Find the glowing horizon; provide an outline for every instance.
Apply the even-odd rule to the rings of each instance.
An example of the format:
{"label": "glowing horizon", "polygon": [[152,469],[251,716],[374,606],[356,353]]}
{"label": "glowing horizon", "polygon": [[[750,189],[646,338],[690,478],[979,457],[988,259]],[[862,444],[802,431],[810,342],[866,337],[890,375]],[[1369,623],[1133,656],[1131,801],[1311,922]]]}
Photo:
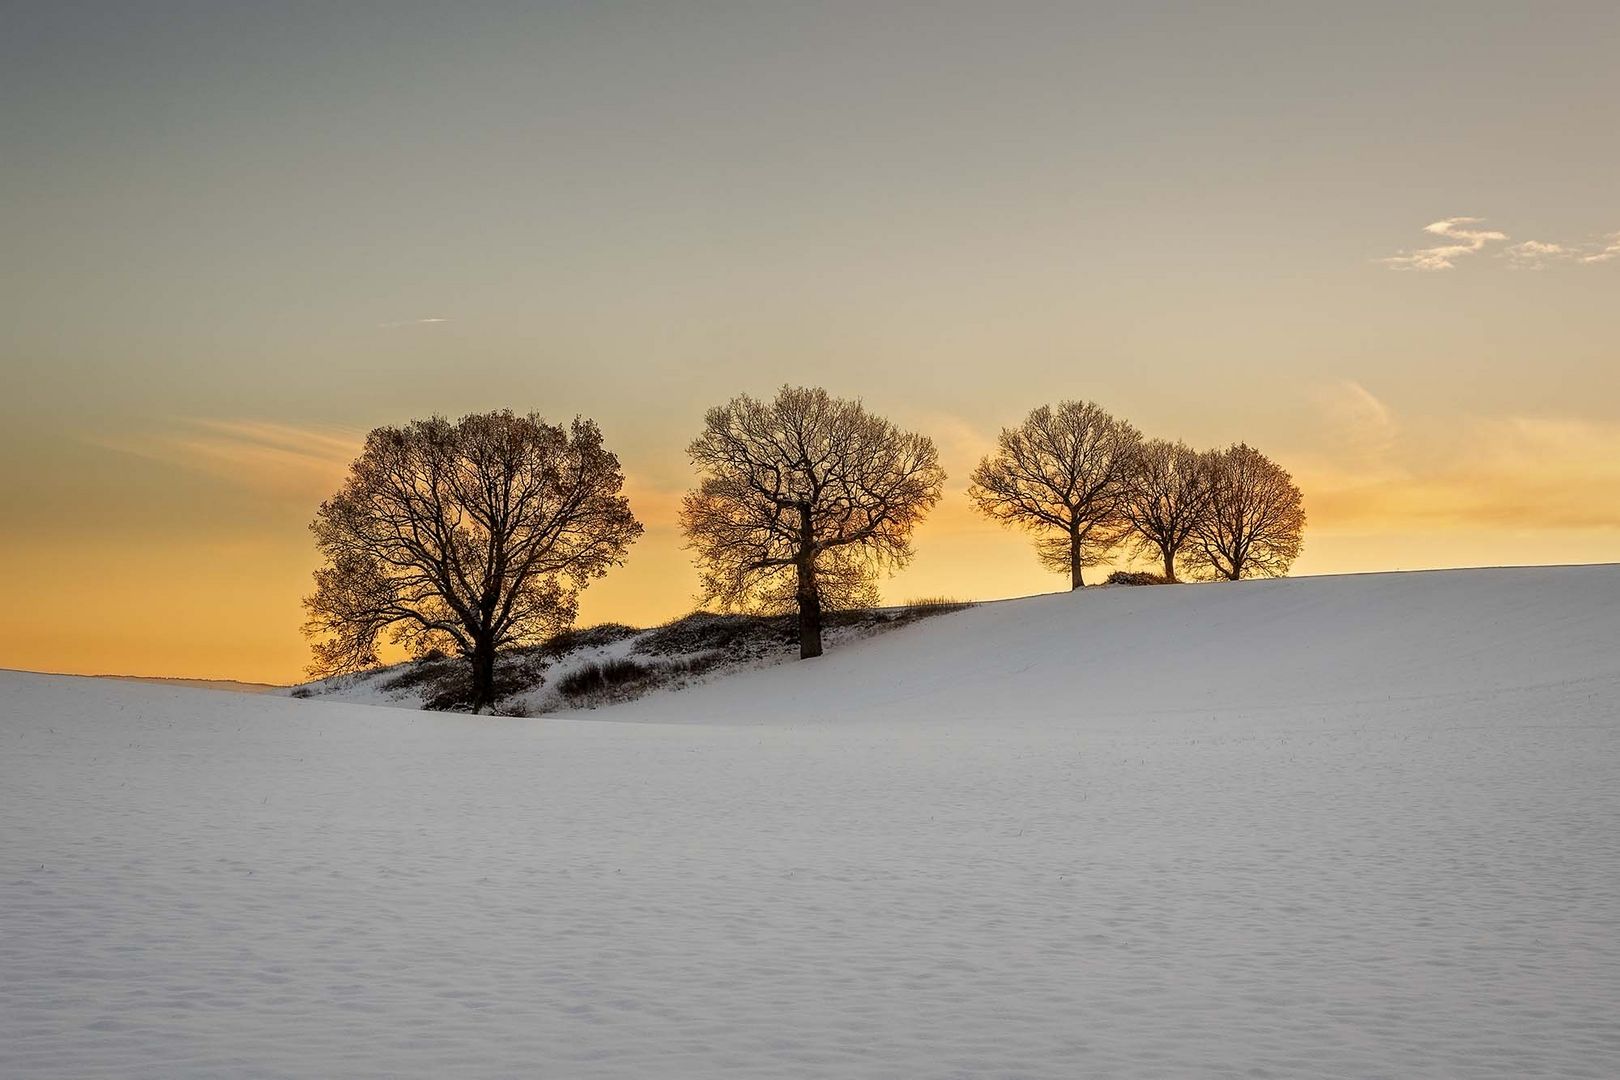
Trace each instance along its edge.
{"label": "glowing horizon", "polygon": [[598,419],[648,531],[621,567],[583,593],[581,621],[657,622],[691,609],[696,584],[673,519],[691,475],[683,452],[709,406],[790,383],[820,385],[937,441],[948,476],[944,500],[915,536],[916,562],[883,586],[887,600],[939,594],[978,599],[1060,590],[1026,539],[973,515],[962,489],[998,431],[1041,403],[1088,398],[1154,436],[1208,448],[1247,440],[1294,473],[1310,519],[1296,575],[1487,565],[1620,561],[1620,226],[1620,74],[1609,55],[1620,9],[1600,3],[1483,12],[1458,0],[1415,12],[1247,7],[1146,12],[1109,5],[647,9],[458,10],[408,1],[376,13],[224,3],[170,17],[112,3],[18,12],[0,49],[9,166],[0,177],[0,219],[8,238],[0,367],[0,560],[13,571],[0,623],[0,668],[287,682],[309,658],[299,627],[316,557],[306,526],[371,427],[496,408]]}

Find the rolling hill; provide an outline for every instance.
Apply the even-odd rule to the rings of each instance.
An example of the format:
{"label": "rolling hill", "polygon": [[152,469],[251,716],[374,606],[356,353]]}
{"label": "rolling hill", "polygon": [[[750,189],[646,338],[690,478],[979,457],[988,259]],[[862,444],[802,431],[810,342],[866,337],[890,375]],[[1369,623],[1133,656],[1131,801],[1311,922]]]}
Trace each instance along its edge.
{"label": "rolling hill", "polygon": [[1608,1076],[1620,1052],[1620,566],[1590,566],[1354,576],[1167,588],[1113,588],[987,604],[845,644],[818,661],[761,667],[590,712],[538,718],[480,717],[0,671],[0,1073],[8,1077],[418,1076],[737,1077],[1439,1077]]}

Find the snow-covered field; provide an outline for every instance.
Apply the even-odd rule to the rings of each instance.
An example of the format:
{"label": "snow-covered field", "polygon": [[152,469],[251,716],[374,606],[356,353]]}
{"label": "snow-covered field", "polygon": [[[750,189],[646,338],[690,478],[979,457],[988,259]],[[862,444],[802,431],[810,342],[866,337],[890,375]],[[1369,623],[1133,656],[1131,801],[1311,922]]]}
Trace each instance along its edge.
{"label": "snow-covered field", "polygon": [[1620,1076],[1620,566],[1363,576],[1173,588],[1110,589],[987,605],[851,644],[813,663],[772,667],[566,719],[483,718],[0,672],[0,1077],[95,1077],[1608,1077]]}

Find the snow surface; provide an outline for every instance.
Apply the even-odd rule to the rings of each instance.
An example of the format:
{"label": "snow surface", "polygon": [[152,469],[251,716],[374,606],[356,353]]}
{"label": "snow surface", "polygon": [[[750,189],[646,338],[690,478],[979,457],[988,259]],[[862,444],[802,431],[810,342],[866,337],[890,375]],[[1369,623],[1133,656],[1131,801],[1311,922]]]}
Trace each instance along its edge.
{"label": "snow surface", "polygon": [[1105,589],[987,605],[859,642],[810,664],[788,664],[565,719],[482,718],[0,672],[0,1077],[1616,1077],[1620,1060],[1620,566],[1362,576],[1172,588]]}
{"label": "snow surface", "polygon": [[[500,654],[502,663],[520,684],[531,679],[533,684],[501,698],[497,711],[505,715],[530,716],[583,708],[589,709],[666,690],[682,689],[749,670],[781,664],[798,657],[796,630],[757,626],[751,631],[732,630],[718,639],[705,637],[700,630],[688,630],[686,649],[665,638],[671,629],[706,618],[697,612],[671,625],[637,630],[625,627],[623,636],[605,643],[591,641],[589,628],[581,632],[571,646],[551,645]],[[417,666],[408,661],[273,690],[279,695],[401,708],[427,708],[427,700],[441,690],[431,680],[409,679],[401,686],[398,680]],[[828,649],[836,649],[949,610],[878,608],[838,614],[843,621],[825,627],[824,640]],[[646,682],[573,699],[559,691],[560,683],[587,666],[628,659],[650,668]]]}

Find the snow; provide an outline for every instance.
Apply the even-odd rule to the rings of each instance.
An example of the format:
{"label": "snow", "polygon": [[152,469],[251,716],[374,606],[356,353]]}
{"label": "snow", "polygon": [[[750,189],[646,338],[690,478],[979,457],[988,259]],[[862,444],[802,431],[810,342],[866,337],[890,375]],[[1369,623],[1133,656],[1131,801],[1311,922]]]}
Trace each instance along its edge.
{"label": "snow", "polygon": [[[615,703],[663,690],[680,689],[749,670],[781,664],[798,657],[797,628],[738,617],[694,613],[665,626],[642,629],[619,627],[604,641],[597,637],[604,628],[588,629],[537,647],[502,652],[500,672],[521,689],[502,696],[497,711],[505,715],[530,716]],[[424,708],[442,689],[412,660],[273,690],[280,695],[402,708]],[[836,649],[952,609],[880,608],[838,613],[824,631],[826,647]],[[617,660],[630,660],[646,668],[646,677],[634,685],[572,697],[559,690],[565,679],[587,667]],[[730,624],[717,633],[705,632],[704,625],[711,621]],[[465,662],[457,659],[440,662],[461,671]]]}
{"label": "snow", "polygon": [[486,718],[0,672],[0,1077],[1526,1077],[1615,1077],[1620,1056],[1620,566],[1360,576],[1168,588],[1119,588],[990,604],[850,644],[813,663],[780,665],[563,719]]}

